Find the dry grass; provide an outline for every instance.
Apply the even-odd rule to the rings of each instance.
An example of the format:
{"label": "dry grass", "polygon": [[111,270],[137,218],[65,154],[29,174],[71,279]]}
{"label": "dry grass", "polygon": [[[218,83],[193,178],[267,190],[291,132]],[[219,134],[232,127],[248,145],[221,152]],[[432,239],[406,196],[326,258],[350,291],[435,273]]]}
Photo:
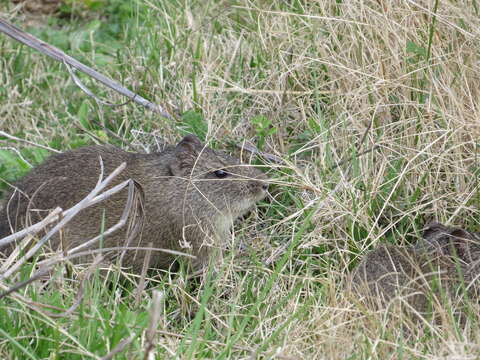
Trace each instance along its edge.
{"label": "dry grass", "polygon": [[[258,211],[235,229],[236,241],[246,246],[230,251],[221,274],[196,289],[183,275],[151,282],[167,295],[157,335],[157,349],[147,351],[159,357],[203,358],[354,359],[472,359],[480,357],[479,306],[475,302],[463,324],[447,303],[434,306],[442,321],[411,321],[393,306],[387,311],[373,312],[343,291],[344,280],[365,252],[383,242],[403,244],[415,242],[424,223],[434,220],[479,231],[478,159],[480,71],[478,63],[480,22],[474,2],[398,1],[236,1],[181,2],[139,1],[137,18],[113,43],[101,41],[80,22],[65,23],[57,32],[71,34],[64,50],[107,73],[153,101],[200,113],[208,124],[207,137],[216,148],[264,137],[262,130],[251,121],[262,114],[276,132],[266,136],[263,150],[284,158],[283,164],[272,164],[269,173],[274,183],[271,201],[261,205]],[[181,120],[172,123],[131,104],[118,109],[99,107],[84,96],[59,65],[0,36],[0,129],[10,134],[59,149],[104,140],[123,146],[132,140],[132,128],[157,134],[172,143],[187,126]],[[122,290],[107,292],[100,279],[90,288],[92,312],[86,308],[74,315],[76,325],[57,323],[28,309],[20,300],[10,300],[3,311],[31,324],[22,331],[3,329],[13,338],[39,333],[38,324],[62,329],[52,343],[68,343],[60,349],[83,358],[105,355],[133,332],[138,336],[122,354],[126,358],[142,358],[153,334],[144,318],[153,295],[147,288],[141,308],[133,308],[136,278]],[[132,328],[118,336],[104,330],[101,345],[78,332],[82,317],[95,318],[103,329],[128,324]],[[73,298],[76,290],[67,279],[48,292],[62,291],[67,300],[56,298],[55,305]],[[97,93],[115,104],[125,100],[84,79]],[[0,339],[0,357],[19,353],[18,348]],[[21,173],[0,168],[0,175],[10,181]],[[0,137],[1,146],[31,147]],[[42,32],[46,40],[54,41],[54,32]],[[4,8],[2,15],[14,17],[14,10]],[[114,314],[107,322],[102,314],[107,311]],[[26,153],[30,160],[38,161],[34,152]],[[39,351],[30,358],[45,356]]]}

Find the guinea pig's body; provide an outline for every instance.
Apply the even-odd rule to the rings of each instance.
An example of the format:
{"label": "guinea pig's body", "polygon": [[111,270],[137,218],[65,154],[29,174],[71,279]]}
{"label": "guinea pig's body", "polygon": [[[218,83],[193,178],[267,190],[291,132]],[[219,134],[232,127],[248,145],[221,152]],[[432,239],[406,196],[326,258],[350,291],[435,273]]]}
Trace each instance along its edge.
{"label": "guinea pig's body", "polygon": [[367,303],[382,307],[386,305],[396,298],[406,302],[413,309],[417,312],[425,312],[434,298],[440,299],[444,295],[462,300],[463,295],[467,295],[472,299],[478,298],[480,286],[480,240],[476,234],[457,228],[447,227],[438,223],[432,223],[425,230],[422,238],[413,246],[402,247],[393,245],[383,245],[368,253],[362,260],[354,272],[352,278],[353,291],[367,299]]}
{"label": "guinea pig's body", "polygon": [[[81,148],[52,156],[16,184],[17,191],[13,191],[5,198],[3,210],[0,214],[0,238],[26,226],[28,217],[34,223],[47,215],[50,210],[59,207],[65,210],[75,205],[91,192],[98,182],[101,171],[100,162],[101,157],[105,177],[123,163],[127,163],[124,171],[117,176],[108,189],[130,178],[142,189],[143,197],[142,212],[133,211],[129,219],[130,225],[143,220],[142,230],[130,240],[129,247],[146,247],[152,242],[153,247],[187,252],[197,257],[193,262],[195,268],[203,267],[208,261],[212,246],[219,246],[229,235],[229,229],[235,219],[241,216],[254,206],[266,193],[265,177],[260,171],[251,166],[241,164],[234,158],[206,147],[194,136],[188,135],[176,146],[170,146],[160,153],[144,154],[130,153],[111,146],[94,146]],[[69,222],[62,234],[68,249],[72,249],[93,238],[119,221],[126,205],[128,192],[126,188],[118,193],[82,211]],[[103,248],[121,247],[127,245],[128,229],[127,225],[102,240]],[[129,250],[123,258],[122,266],[131,266],[136,273],[141,271],[145,252],[140,250]],[[164,252],[152,251],[150,267],[165,269],[171,265],[175,256]],[[55,250],[61,246],[58,235],[49,243]],[[110,261],[118,255],[120,251],[107,252]],[[14,247],[10,245],[3,249],[0,253],[8,253]],[[99,248],[100,241],[87,249]],[[144,219],[139,217],[143,211]]]}

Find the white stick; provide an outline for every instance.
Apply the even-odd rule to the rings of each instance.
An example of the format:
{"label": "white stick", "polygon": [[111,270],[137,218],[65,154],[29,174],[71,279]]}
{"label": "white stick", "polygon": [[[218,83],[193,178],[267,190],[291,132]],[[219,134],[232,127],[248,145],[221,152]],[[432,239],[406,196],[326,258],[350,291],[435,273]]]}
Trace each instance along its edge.
{"label": "white stick", "polygon": [[154,112],[158,113],[164,117],[171,119],[171,116],[159,106],[149,101],[137,94],[129,90],[118,83],[76,60],[57,48],[41,40],[0,18],[0,31],[20,42],[60,62],[67,64],[76,69],[92,77],[106,86],[112,89]]}

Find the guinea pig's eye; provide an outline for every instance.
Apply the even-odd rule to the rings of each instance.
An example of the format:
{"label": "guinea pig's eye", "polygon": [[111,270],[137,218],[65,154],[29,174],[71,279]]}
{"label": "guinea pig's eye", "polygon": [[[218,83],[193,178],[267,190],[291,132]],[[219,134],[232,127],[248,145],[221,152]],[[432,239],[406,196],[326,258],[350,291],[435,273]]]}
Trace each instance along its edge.
{"label": "guinea pig's eye", "polygon": [[225,171],[220,169],[221,170],[216,170],[214,171],[214,175],[218,178],[224,178],[228,176],[229,174],[229,173]]}

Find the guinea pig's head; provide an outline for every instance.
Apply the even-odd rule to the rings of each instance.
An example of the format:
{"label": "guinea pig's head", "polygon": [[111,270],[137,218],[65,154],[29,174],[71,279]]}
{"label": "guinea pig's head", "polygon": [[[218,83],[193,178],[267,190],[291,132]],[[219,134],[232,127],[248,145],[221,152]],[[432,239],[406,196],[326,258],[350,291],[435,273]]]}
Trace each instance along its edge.
{"label": "guinea pig's head", "polygon": [[461,228],[449,227],[437,222],[432,222],[426,226],[422,235],[423,239],[419,240],[416,245],[416,249],[420,252],[434,254],[442,256],[455,257],[459,258],[467,263],[474,261],[472,258],[472,252],[477,252],[480,247],[480,242],[477,235]]}
{"label": "guinea pig's head", "polygon": [[224,153],[216,151],[207,147],[194,135],[186,135],[177,145],[174,150],[174,159],[170,165],[170,173],[181,181],[181,187],[184,191],[183,199],[198,218],[222,215],[234,220],[252,208],[256,202],[266,197],[268,187],[265,175],[255,167],[247,164],[241,164],[239,160]]}

